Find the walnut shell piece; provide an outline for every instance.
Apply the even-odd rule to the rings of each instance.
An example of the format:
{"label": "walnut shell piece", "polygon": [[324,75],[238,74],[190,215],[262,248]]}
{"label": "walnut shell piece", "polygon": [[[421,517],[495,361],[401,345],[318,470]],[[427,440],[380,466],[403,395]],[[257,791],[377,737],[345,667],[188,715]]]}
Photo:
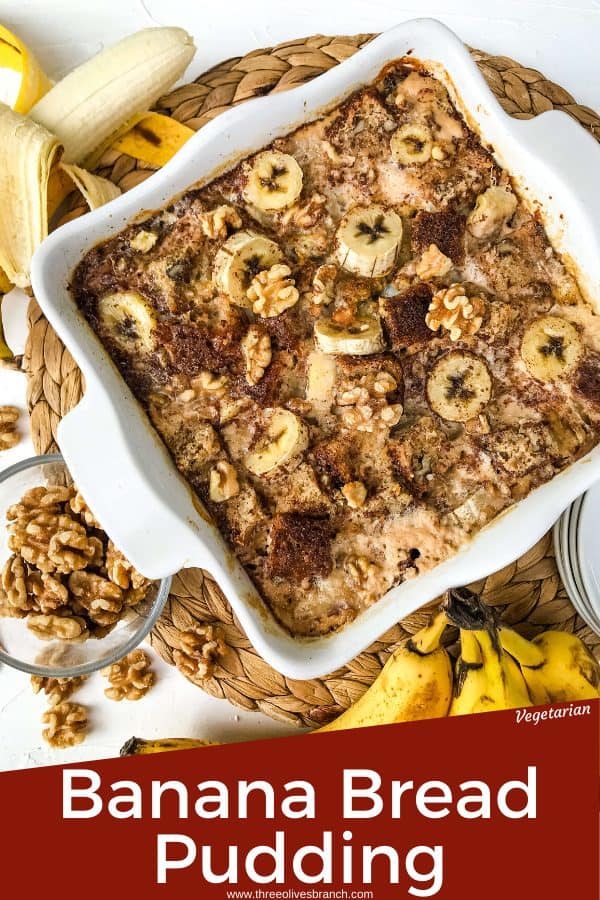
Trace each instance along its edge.
{"label": "walnut shell piece", "polygon": [[178,648],[174,650],[173,657],[177,667],[188,679],[207,679],[213,676],[215,665],[224,653],[226,648],[218,628],[213,625],[198,625],[194,629],[178,633]]}
{"label": "walnut shell piece", "polygon": [[49,708],[42,716],[42,723],[48,726],[42,732],[43,739],[54,748],[63,749],[74,746],[82,742],[85,738],[88,721],[86,708],[79,704],[68,702],[61,702]]}
{"label": "walnut shell piece", "polygon": [[472,336],[480,329],[485,309],[485,304],[482,298],[477,296],[467,298],[463,284],[454,283],[448,288],[444,288],[436,292],[431,300],[426,317],[426,324],[432,331],[447,330],[450,339],[454,342],[465,336]]}
{"label": "walnut shell piece", "polygon": [[117,662],[102,670],[101,674],[107,677],[110,683],[110,687],[106,688],[104,692],[107,698],[118,702],[124,699],[136,701],[142,698],[154,684],[155,678],[154,672],[150,668],[150,659],[144,650],[136,649]]}

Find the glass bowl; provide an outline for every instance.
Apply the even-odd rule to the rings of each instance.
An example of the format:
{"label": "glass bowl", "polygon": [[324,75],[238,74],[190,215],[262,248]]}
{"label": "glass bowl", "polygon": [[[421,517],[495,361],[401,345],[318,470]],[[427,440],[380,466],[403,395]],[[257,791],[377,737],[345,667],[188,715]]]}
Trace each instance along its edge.
{"label": "glass bowl", "polygon": [[[0,661],[29,674],[51,677],[70,677],[88,674],[111,664],[124,656],[139,645],[149,633],[156,622],[169,594],[171,579],[167,577],[159,582],[153,582],[147,595],[135,608],[128,608],[123,617],[106,636],[96,639],[92,638],[80,643],[57,639],[49,641],[39,640],[26,626],[27,619],[0,617]],[[26,491],[33,487],[70,483],[71,479],[62,457],[57,453],[28,458],[0,472],[0,570],[12,552],[8,547],[8,531],[6,527],[6,513],[8,508],[19,501]]]}

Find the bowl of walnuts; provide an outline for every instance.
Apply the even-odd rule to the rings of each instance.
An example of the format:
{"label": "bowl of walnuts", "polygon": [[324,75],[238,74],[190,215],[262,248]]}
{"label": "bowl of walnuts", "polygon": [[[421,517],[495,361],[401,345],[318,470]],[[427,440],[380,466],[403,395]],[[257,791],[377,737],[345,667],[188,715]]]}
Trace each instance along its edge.
{"label": "bowl of walnuts", "polygon": [[143,641],[157,620],[169,594],[170,580],[150,581],[135,569],[110,539],[72,480],[61,455],[50,454],[26,459],[0,473],[0,661],[31,674],[58,678],[81,676],[106,667],[126,655]]}

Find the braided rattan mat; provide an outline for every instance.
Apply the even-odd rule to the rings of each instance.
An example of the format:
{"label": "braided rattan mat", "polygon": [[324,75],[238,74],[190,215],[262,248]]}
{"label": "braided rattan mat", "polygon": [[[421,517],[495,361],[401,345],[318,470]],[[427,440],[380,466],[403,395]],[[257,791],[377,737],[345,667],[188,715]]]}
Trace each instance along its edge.
{"label": "braided rattan mat", "polygon": [[[388,654],[419,628],[428,614],[423,610],[407,618],[344,668],[324,678],[307,681],[288,680],[265,664],[252,648],[215,583],[200,570],[187,570],[175,578],[171,597],[150,642],[168,663],[173,663],[173,650],[179,646],[180,633],[199,623],[218,623],[227,647],[210,679],[196,682],[207,692],[249,710],[258,709],[276,719],[312,725],[324,722],[356,700],[377,675]],[[370,34],[351,37],[313,36],[229,60],[200,76],[195,82],[178,88],[160,101],[158,109],[196,129],[228,108],[253,97],[285,90],[314,78],[351,55],[371,38]],[[560,582],[553,559],[550,535],[516,562],[478,584],[488,602],[498,607],[504,619],[529,636],[550,626],[577,632],[600,656],[600,639],[577,617]],[[77,403],[82,393],[81,374],[32,300],[29,311],[30,332],[25,355],[33,443],[39,454],[53,449],[57,422]],[[600,117],[590,109],[577,104],[564,89],[506,57],[493,57],[473,49],[472,54],[503,107],[514,116],[525,119],[554,107],[569,112],[600,141]],[[146,178],[152,169],[120,153],[106,153],[98,170],[125,191]],[[76,216],[85,210],[74,205],[68,217]]]}

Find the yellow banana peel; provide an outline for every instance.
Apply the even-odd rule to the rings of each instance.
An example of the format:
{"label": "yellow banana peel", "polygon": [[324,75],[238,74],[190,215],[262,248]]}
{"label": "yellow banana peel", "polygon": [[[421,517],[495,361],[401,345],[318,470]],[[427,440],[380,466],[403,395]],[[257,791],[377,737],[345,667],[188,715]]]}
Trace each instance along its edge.
{"label": "yellow banana peel", "polygon": [[52,86],[50,79],[46,76],[36,58],[23,42],[5,27],[0,24],[0,67],[10,69],[21,75],[20,87],[13,107],[16,112],[24,114],[47,93]]}
{"label": "yellow banana peel", "polygon": [[159,167],[164,166],[189,139],[195,132],[190,128],[174,119],[155,112],[137,114],[118,132],[116,137],[111,137],[109,145],[113,150],[124,153],[140,161]]}

